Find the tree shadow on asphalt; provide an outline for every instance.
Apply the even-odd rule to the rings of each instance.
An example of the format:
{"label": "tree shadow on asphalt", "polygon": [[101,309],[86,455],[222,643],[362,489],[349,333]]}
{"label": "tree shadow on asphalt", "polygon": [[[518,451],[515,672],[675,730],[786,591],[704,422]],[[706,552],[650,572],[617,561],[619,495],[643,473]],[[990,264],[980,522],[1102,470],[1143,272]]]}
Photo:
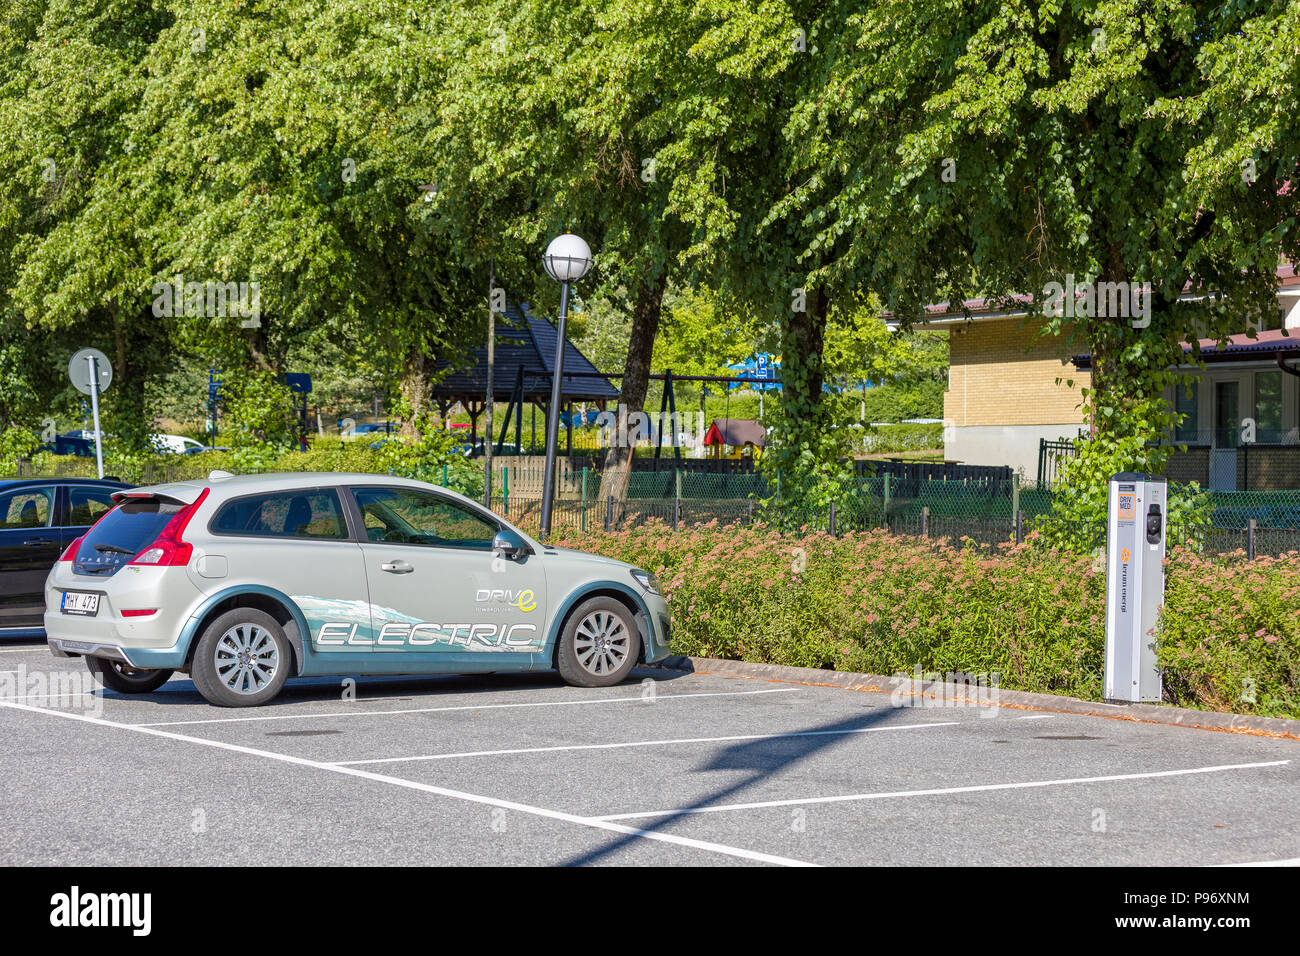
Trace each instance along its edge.
{"label": "tree shadow on asphalt", "polygon": [[[256,709],[266,711],[299,703],[326,701],[353,704],[375,699],[397,697],[414,702],[433,700],[444,694],[477,694],[525,690],[563,689],[569,687],[554,670],[544,671],[464,674],[360,675],[290,678],[280,695]],[[126,700],[162,706],[205,704],[205,700],[187,675],[178,674],[155,691],[145,694],[123,694],[99,687],[98,691],[105,700]],[[688,672],[658,671],[651,672],[639,668],[632,673],[633,679],[654,677],[656,684],[691,676]],[[349,679],[355,681],[356,696],[344,699],[339,695],[344,681]],[[636,688],[636,683],[624,683],[618,688]]]}
{"label": "tree shadow on asphalt", "polygon": [[[769,777],[801,762],[852,736],[852,731],[867,729],[886,722],[896,713],[895,708],[880,708],[831,723],[819,725],[800,731],[784,731],[785,735],[735,743],[726,747],[709,761],[691,772],[750,770],[752,775],[731,785],[707,795],[688,805],[667,813],[653,822],[633,820],[614,820],[609,822],[635,827],[642,833],[662,832],[673,823],[702,808],[719,805]],[[627,834],[602,847],[566,861],[563,866],[584,866],[596,863],[643,837],[637,834]]]}

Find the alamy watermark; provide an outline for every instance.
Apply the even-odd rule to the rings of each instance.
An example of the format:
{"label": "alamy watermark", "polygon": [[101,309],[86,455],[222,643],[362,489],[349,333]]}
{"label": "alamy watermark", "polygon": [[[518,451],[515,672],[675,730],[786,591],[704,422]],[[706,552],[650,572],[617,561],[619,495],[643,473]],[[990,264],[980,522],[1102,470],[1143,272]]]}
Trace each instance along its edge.
{"label": "alamy watermark", "polygon": [[260,286],[258,282],[186,282],[182,274],[177,274],[168,282],[161,281],[154,284],[152,312],[155,317],[181,317],[194,318],[203,317],[212,319],[241,318],[241,328],[260,328]]}
{"label": "alamy watermark", "polygon": [[99,685],[93,674],[85,667],[67,670],[28,670],[25,664],[20,664],[15,671],[0,672],[0,700],[37,707],[77,711],[94,716],[102,715],[104,697],[99,692]]}
{"label": "alamy watermark", "polygon": [[695,448],[701,446],[707,430],[703,411],[697,411],[694,416],[677,412],[665,412],[654,414],[641,411],[630,412],[625,404],[620,403],[616,411],[603,411],[597,417],[595,423],[598,429],[597,440],[599,447],[632,447],[642,440],[653,440],[660,435],[671,446],[674,436],[678,446]]}
{"label": "alamy watermark", "polygon": [[1110,282],[1084,282],[1076,284],[1074,274],[1067,274],[1065,283],[1049,282],[1043,287],[1044,309],[1048,314],[1067,317],[1129,317],[1132,328],[1145,328],[1150,325],[1152,292],[1150,284],[1126,281]]}
{"label": "alamy watermark", "polygon": [[51,895],[49,923],[54,928],[129,928],[134,936],[141,937],[151,935],[152,894],[148,892],[86,892],[74,884],[68,892]]}
{"label": "alamy watermark", "polygon": [[916,664],[911,675],[900,671],[893,675],[894,688],[890,698],[891,706],[903,708],[979,707],[981,717],[996,716],[1000,692],[999,688],[1000,676],[997,672],[979,673],[924,671]]}

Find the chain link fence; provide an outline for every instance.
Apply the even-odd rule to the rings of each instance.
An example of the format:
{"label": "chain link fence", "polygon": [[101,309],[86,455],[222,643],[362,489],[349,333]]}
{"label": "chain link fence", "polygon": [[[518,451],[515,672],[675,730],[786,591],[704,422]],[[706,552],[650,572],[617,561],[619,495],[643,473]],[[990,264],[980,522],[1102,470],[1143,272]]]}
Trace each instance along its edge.
{"label": "chain link fence", "polygon": [[[585,497],[556,497],[551,525],[555,534],[618,530],[658,523],[671,532],[710,522],[722,526],[761,522],[787,533],[868,531],[875,530],[929,539],[936,543],[989,549],[1029,540],[1035,534],[1075,551],[1093,551],[1106,545],[1105,521],[1064,523],[1051,520],[1051,494],[1046,489],[1013,487],[1008,495],[946,481],[918,485],[913,497],[895,498],[888,478],[870,478],[857,481],[857,493],[845,502],[820,508],[795,507],[753,491],[746,498],[687,496],[684,480],[681,494],[644,496],[630,495],[625,502],[599,498],[595,481]],[[1300,551],[1300,492],[1240,493],[1213,494],[1205,521],[1170,525],[1169,546],[1186,545],[1211,556],[1242,552],[1249,558]],[[532,493],[494,496],[493,509],[534,532],[540,519],[541,496]]]}

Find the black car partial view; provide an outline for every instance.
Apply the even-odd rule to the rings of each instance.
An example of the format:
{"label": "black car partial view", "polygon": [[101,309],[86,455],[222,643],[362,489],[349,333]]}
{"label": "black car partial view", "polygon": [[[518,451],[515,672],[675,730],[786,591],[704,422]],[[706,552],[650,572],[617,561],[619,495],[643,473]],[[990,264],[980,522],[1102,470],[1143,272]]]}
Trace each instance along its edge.
{"label": "black car partial view", "polygon": [[112,493],[132,486],[118,481],[83,478],[36,478],[16,480],[0,480],[0,637],[38,636],[43,633],[44,585],[47,575],[66,547],[113,507]]}

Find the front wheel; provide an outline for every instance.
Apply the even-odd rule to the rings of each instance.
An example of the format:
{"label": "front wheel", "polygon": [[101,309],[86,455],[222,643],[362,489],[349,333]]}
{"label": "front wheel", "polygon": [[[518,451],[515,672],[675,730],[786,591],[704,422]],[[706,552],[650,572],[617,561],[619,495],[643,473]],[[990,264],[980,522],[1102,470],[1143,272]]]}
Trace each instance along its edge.
{"label": "front wheel", "polygon": [[202,696],[212,704],[229,707],[255,706],[268,702],[279,694],[288,676],[292,654],[291,648],[282,628],[268,613],[252,608],[236,608],[219,616],[206,627],[195,649],[191,677]]}
{"label": "front wheel", "polygon": [[563,679],[571,685],[586,687],[604,687],[616,684],[626,679],[637,662],[640,646],[640,641],[633,614],[619,601],[606,597],[595,597],[581,604],[569,618],[561,635],[557,656],[557,668]]}
{"label": "front wheel", "polygon": [[173,673],[170,669],[136,669],[124,662],[94,657],[85,657],[88,668],[102,686],[119,693],[128,694],[139,694],[152,692],[169,680]]}

